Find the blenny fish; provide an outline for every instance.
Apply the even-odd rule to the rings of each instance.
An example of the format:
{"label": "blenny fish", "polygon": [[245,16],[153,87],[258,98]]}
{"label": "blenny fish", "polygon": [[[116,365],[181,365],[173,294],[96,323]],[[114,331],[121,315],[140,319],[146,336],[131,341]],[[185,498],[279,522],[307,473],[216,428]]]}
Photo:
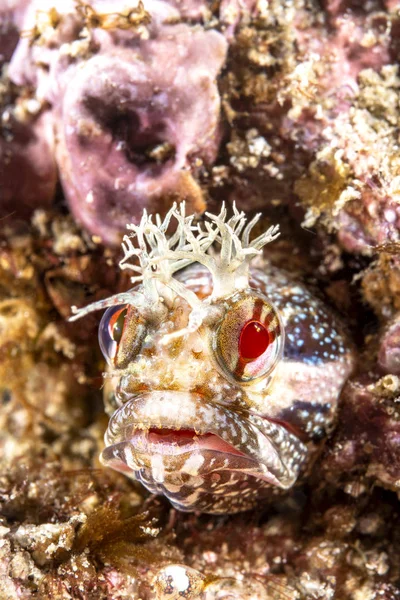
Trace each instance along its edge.
{"label": "blenny fish", "polygon": [[73,307],[74,320],[93,310],[107,308],[101,320],[99,331],[100,346],[107,362],[105,405],[110,417],[101,459],[104,464],[139,481],[151,492],[165,495],[178,510],[214,513],[233,513],[251,508],[260,500],[289,489],[306,474],[324,440],[334,424],[340,392],[352,368],[352,348],[336,316],[301,283],[293,281],[282,269],[273,268],[263,256],[262,248],[279,235],[278,225],[251,240],[253,229],[260,215],[250,221],[234,207],[230,219],[224,205],[219,215],[207,213],[201,223],[186,215],[183,204],[171,208],[164,220],[144,213],[139,225],[130,225],[122,243],[124,254],[119,267],[134,271],[133,289],[80,309]]}

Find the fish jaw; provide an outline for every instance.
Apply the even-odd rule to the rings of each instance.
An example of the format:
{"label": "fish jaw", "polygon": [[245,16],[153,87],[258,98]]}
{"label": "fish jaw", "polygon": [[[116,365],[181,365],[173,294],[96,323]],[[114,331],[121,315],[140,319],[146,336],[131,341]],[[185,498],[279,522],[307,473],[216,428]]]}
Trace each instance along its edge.
{"label": "fish jaw", "polygon": [[102,463],[141,481],[152,492],[165,494],[176,507],[182,510],[201,510],[205,512],[225,512],[223,497],[230,503],[236,492],[242,500],[239,510],[243,510],[243,504],[257,497],[259,491],[269,487],[284,490],[289,489],[294,484],[307,457],[307,447],[282,425],[253,414],[243,414],[221,405],[208,402],[199,394],[187,392],[167,391],[154,391],[133,397],[117,410],[110,420],[105,437],[106,446],[101,456]]}

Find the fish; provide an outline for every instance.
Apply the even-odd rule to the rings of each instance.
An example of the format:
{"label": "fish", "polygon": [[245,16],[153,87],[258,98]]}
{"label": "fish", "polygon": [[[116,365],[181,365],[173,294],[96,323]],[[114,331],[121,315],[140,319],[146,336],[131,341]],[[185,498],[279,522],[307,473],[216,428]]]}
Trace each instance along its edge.
{"label": "fish", "polygon": [[272,266],[263,253],[263,248],[279,236],[279,226],[273,226],[252,240],[252,232],[261,215],[249,220],[234,204],[232,217],[223,204],[219,214],[206,213],[202,221],[185,214],[184,203],[174,204],[164,219],[144,213],[138,225],[130,224],[122,243],[124,255],[119,266],[132,271],[132,289],[80,309],[73,307],[72,321],[94,310],[106,309],[99,326],[99,343],[109,368],[105,375],[105,408],[110,417],[100,458],[102,463],[142,483],[151,493],[164,495],[177,510],[215,514],[235,513],[246,510],[289,491],[305,478],[336,422],[340,393],[353,368],[354,352],[346,330],[332,309],[282,269]]}

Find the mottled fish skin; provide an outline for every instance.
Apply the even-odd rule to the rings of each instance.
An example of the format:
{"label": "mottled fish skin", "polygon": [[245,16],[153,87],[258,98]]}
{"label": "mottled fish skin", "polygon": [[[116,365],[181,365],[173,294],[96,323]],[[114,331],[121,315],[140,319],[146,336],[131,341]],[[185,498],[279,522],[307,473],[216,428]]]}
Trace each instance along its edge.
{"label": "mottled fish skin", "polygon": [[[275,306],[285,330],[284,349],[272,372],[253,381],[240,381],[225,369],[216,355],[215,335],[220,322],[205,323],[196,331],[168,341],[167,335],[187,325],[190,310],[179,296],[168,308],[165,318],[154,327],[149,323],[139,352],[120,369],[114,368],[108,375],[106,389],[106,407],[111,417],[102,458],[104,463],[140,481],[152,492],[165,495],[177,509],[188,511],[195,510],[212,513],[231,513],[249,509],[261,500],[291,488],[302,476],[315,459],[323,441],[334,424],[340,392],[353,367],[353,352],[341,325],[331,310],[309,292],[303,284],[294,281],[284,271],[275,268],[261,258],[251,269],[250,288],[246,293],[260,294]],[[212,285],[210,273],[201,265],[192,265],[176,275],[177,279],[203,299],[211,294]],[[192,430],[196,432],[191,439],[164,445],[149,437],[149,430]],[[229,300],[220,300],[222,315],[231,309]],[[216,439],[230,445],[216,448],[214,443]]]}
{"label": "mottled fish skin", "polygon": [[313,295],[305,286],[294,281],[283,271],[273,267],[264,270],[256,269],[252,271],[251,285],[267,294],[280,312],[285,328],[285,347],[282,362],[278,365],[276,376],[269,396],[272,404],[279,406],[279,418],[291,424],[305,433],[310,440],[317,441],[332,429],[336,413],[337,403],[340,392],[353,367],[353,355],[352,348],[341,324],[333,312],[320,300]]}

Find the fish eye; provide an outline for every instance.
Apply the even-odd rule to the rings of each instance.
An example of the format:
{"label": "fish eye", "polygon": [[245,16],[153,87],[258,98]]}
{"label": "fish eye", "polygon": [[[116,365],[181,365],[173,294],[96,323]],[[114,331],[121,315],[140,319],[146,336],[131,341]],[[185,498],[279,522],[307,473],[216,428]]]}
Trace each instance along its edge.
{"label": "fish eye", "polygon": [[121,340],[122,337],[125,320],[127,313],[127,307],[125,307],[115,313],[111,318],[109,322],[109,327],[110,335],[113,341],[114,341],[118,344]]}
{"label": "fish eye", "polygon": [[270,374],[282,356],[284,343],[284,334],[283,325],[278,311],[268,299],[250,290],[236,295],[228,301],[228,307],[224,317],[217,327],[213,339],[213,348],[220,366],[237,380],[244,382],[253,380]]}
{"label": "fish eye", "polygon": [[111,365],[115,357],[124,332],[124,327],[128,309],[128,305],[117,305],[119,306],[109,308],[104,314],[101,320],[99,328],[99,341],[100,347],[105,358]]}
{"label": "fish eye", "polygon": [[110,308],[105,312],[101,320],[99,328],[99,341],[102,352],[109,365],[119,368],[125,368],[129,363],[139,352],[146,334],[147,328],[146,323],[135,306],[129,305],[120,305]]}

